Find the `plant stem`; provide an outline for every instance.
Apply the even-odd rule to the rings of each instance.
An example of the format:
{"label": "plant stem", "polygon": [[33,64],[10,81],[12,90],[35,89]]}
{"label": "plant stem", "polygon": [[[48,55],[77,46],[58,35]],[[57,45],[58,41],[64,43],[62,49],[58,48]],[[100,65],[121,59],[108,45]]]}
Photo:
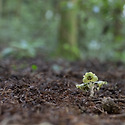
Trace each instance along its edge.
{"label": "plant stem", "polygon": [[90,83],[90,88],[89,86],[90,90],[90,97],[93,97],[94,93],[94,84],[92,83]]}

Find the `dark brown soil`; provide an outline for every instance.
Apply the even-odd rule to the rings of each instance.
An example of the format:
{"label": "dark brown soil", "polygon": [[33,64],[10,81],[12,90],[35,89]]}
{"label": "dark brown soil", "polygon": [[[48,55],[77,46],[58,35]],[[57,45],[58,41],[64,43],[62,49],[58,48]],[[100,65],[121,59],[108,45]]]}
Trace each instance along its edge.
{"label": "dark brown soil", "polygon": [[[35,124],[44,125],[105,125],[125,125],[125,66],[120,63],[110,63],[112,62],[101,63],[95,60],[91,61],[79,61],[70,63],[66,61],[61,60],[53,61],[43,61],[41,57],[34,59],[15,61],[11,59],[5,60],[0,61],[0,125],[8,125],[12,124],[17,125],[37,125]],[[75,87],[75,84],[82,83],[82,78],[84,74],[89,71],[94,72],[98,76],[99,80],[103,80],[108,81],[108,84],[101,88],[100,91],[96,92],[94,97],[92,98],[89,97],[89,93],[81,91]],[[38,69],[34,72],[31,68],[32,64],[38,65]],[[103,103],[105,98],[112,99],[106,104]],[[104,108],[105,105],[108,105],[108,109]]]}

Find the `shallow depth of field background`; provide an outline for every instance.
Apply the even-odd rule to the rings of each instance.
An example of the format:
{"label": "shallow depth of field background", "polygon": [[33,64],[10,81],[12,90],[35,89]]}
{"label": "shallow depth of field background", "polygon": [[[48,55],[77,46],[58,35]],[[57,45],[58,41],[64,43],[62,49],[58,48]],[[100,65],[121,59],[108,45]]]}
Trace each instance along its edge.
{"label": "shallow depth of field background", "polygon": [[30,57],[34,57],[37,55],[43,55],[47,58],[64,58],[70,60],[84,59],[83,60],[96,58],[102,61],[121,61],[125,62],[125,0],[0,0],[0,57],[3,58],[13,57],[17,58]]}

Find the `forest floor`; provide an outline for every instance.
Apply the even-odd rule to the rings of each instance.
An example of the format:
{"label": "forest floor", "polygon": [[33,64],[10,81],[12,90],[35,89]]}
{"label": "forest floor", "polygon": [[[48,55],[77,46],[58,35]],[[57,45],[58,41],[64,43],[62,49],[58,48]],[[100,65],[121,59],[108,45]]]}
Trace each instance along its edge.
{"label": "forest floor", "polygon": [[[0,125],[125,125],[125,65],[119,62],[115,63],[110,62],[102,63],[96,60],[86,61],[68,62],[60,59],[55,61],[45,61],[41,58],[34,58],[36,59],[17,60],[11,59],[1,60],[0,63]],[[89,71],[94,73],[98,76],[99,80],[104,80],[108,82],[108,84],[103,86],[100,90],[96,92],[93,98],[89,98],[89,93],[81,91],[81,90],[76,88],[74,84],[82,83],[82,79],[84,74]],[[108,100],[106,104],[108,108],[106,110],[104,107],[104,99]],[[31,68],[33,64],[37,65],[38,69],[36,70]]]}

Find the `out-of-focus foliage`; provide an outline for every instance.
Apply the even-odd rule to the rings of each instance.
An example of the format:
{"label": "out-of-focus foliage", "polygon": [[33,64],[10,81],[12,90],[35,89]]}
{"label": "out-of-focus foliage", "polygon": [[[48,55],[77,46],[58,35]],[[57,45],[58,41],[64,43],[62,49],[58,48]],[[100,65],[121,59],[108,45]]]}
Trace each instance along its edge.
{"label": "out-of-focus foliage", "polygon": [[[13,54],[17,56],[22,57],[26,56],[31,57],[35,56],[39,52],[51,53],[50,54],[56,50],[58,46],[58,34],[59,30],[60,18],[59,6],[60,1],[56,0],[0,0],[1,5],[0,14],[0,42],[2,46],[0,48],[4,46],[8,48],[2,49],[2,56],[6,56],[10,54],[13,55]],[[77,23],[78,27],[78,43],[80,51],[80,55],[82,59],[91,58],[97,58],[103,60],[108,59],[125,61],[125,1],[123,0],[78,0],[79,2],[77,10],[78,14],[78,19]],[[72,0],[67,1],[67,5],[70,9],[72,6]],[[42,51],[36,51],[40,49]],[[69,47],[66,48],[69,49]]]}
{"label": "out-of-focus foliage", "polygon": [[29,42],[22,40],[24,41],[18,42],[11,42],[10,47],[6,47],[1,53],[2,58],[3,57],[7,57],[12,55],[13,56],[18,58],[29,57],[34,57],[36,55],[37,51],[36,50],[40,47],[38,46],[42,46],[41,42]]}
{"label": "out-of-focus foliage", "polygon": [[[125,8],[125,2],[121,0],[117,1],[118,0],[99,0],[101,1],[96,0],[95,0],[88,1],[82,1],[83,5],[81,5],[80,18],[83,23],[80,23],[80,31],[81,33],[79,39],[81,48],[81,50],[83,45],[86,48],[82,50],[85,52],[83,53],[83,57],[84,56],[88,58],[92,57],[90,58],[96,57],[102,60],[107,59],[116,59],[116,55],[117,57],[117,59],[123,60],[120,55],[123,53],[125,54],[123,51],[118,51],[125,43],[124,38],[125,40],[124,33],[125,35],[124,29],[125,31]],[[118,57],[118,53],[120,54]],[[86,54],[84,54],[84,53],[88,53]],[[86,42],[81,42],[84,41]]]}

